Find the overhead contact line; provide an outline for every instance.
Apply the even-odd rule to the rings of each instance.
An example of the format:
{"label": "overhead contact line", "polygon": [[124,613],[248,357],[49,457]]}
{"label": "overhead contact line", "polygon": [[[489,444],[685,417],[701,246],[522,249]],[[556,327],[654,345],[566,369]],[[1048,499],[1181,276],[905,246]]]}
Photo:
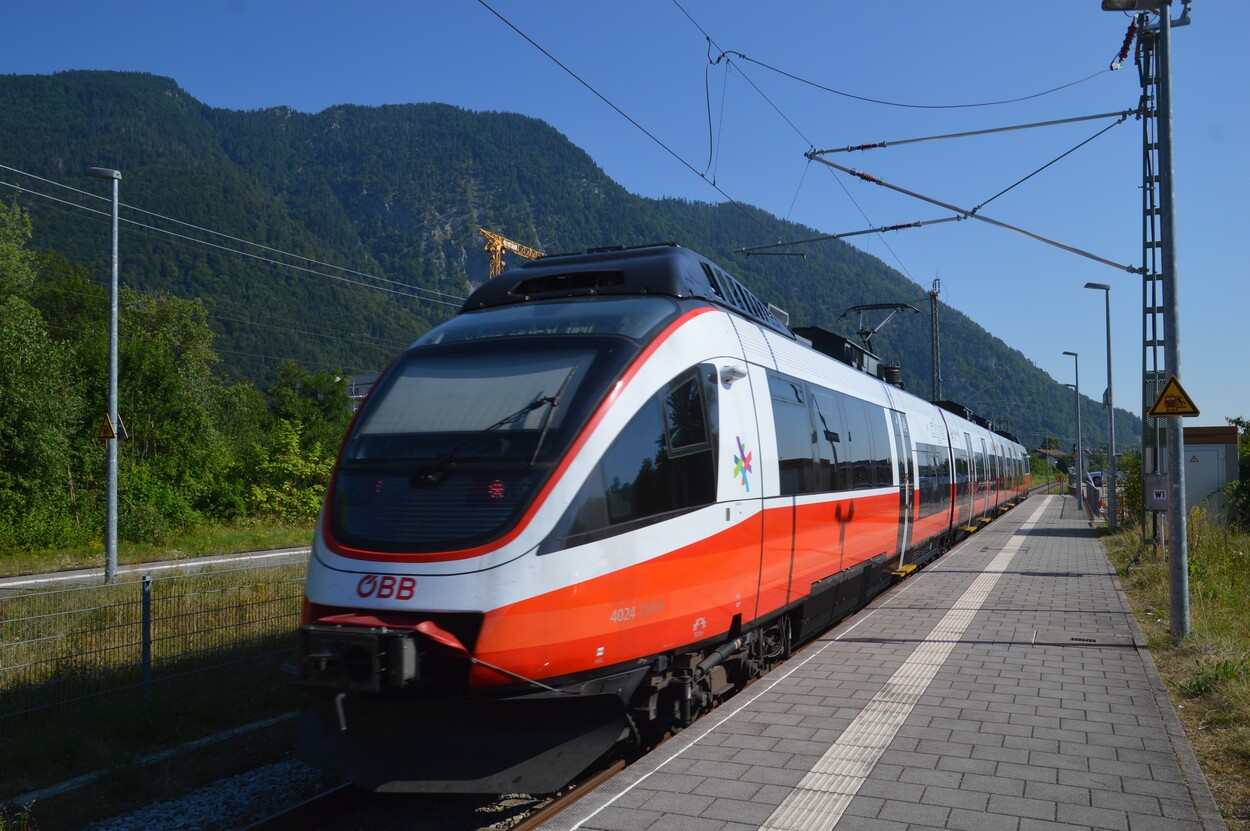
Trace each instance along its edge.
{"label": "overhead contact line", "polygon": [[1033,94],[1007,99],[970,103],[944,104],[922,104],[898,102],[864,96],[836,89],[802,77],[764,62],[749,57],[743,53],[728,49],[726,54],[731,54],[775,73],[820,90],[843,97],[867,103],[900,108],[937,110],[978,108],[1024,102],[1067,89],[1088,81],[1110,70],[1102,69],[1083,78]]}
{"label": "overhead contact line", "polygon": [[[287,262],[185,234],[132,219],[122,218],[120,221],[137,228],[149,230],[185,242],[196,244],[274,265],[299,271],[337,281],[407,297],[424,302],[456,307],[460,306],[466,298],[414,285],[322,261],[245,239],[127,204],[121,203],[122,208],[161,220],[308,264]],[[68,207],[107,217],[108,213],[74,201],[64,199],[11,182],[0,181],[0,184]],[[98,195],[5,165],[0,164],[0,170],[5,170],[94,199],[106,199]],[[385,285],[375,285],[319,270],[310,266],[333,269],[340,272]]]}
{"label": "overhead contact line", "polygon": [[772,231],[742,203],[735,199],[712,180],[686,160],[575,72],[563,63],[484,0],[477,0],[481,5],[545,56],[630,123],[681,164],[705,182],[773,238],[777,240],[777,235]]}
{"label": "overhead contact line", "polygon": [[1028,129],[1062,125],[1106,118],[1118,118],[1117,124],[1134,115],[1141,115],[1138,109],[1092,115],[1073,117],[1061,119],[1002,127],[889,141],[885,141],[835,148],[813,150],[812,154],[817,156],[843,152],[863,151],[939,140],[972,137]]}
{"label": "overhead contact line", "polygon": [[967,218],[976,219],[991,225],[1020,234],[1029,238],[1130,273],[1142,273],[1142,269],[1113,261],[1076,247],[1067,245],[1027,230],[986,216],[971,209],[962,208],[889,183],[875,176],[847,167],[835,163],[823,158],[815,158],[814,160],[860,179],[945,209],[961,215],[957,218]]}

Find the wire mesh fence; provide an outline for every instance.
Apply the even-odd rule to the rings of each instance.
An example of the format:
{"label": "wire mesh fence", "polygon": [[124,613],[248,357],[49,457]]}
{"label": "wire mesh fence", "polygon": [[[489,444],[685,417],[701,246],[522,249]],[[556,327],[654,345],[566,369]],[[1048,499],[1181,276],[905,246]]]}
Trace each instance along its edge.
{"label": "wire mesh fence", "polygon": [[289,659],[295,645],[305,568],[303,562],[289,565],[192,571],[118,581],[114,584],[27,591],[21,589],[0,595],[0,720],[129,689],[149,693],[154,685],[244,663],[281,664]]}

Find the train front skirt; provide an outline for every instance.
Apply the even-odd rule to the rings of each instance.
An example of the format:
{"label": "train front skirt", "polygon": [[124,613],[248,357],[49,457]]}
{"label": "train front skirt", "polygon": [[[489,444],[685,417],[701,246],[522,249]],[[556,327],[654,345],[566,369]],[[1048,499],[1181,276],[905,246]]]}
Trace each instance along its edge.
{"label": "train front skirt", "polygon": [[619,743],[628,728],[623,702],[618,695],[605,694],[480,701],[418,701],[406,696],[342,694],[306,691],[297,735],[297,755],[314,766],[371,790],[386,792],[473,793],[551,793],[561,788]]}

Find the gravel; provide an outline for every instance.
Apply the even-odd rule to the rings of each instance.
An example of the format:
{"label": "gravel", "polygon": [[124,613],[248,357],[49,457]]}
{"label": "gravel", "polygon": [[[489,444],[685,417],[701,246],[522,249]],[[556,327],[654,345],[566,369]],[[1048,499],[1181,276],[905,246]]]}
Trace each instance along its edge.
{"label": "gravel", "polygon": [[176,800],[147,805],[138,810],[91,825],[88,831],[216,831],[220,829],[236,829],[310,797],[332,783],[325,774],[303,763],[290,759],[249,771],[214,783]]}

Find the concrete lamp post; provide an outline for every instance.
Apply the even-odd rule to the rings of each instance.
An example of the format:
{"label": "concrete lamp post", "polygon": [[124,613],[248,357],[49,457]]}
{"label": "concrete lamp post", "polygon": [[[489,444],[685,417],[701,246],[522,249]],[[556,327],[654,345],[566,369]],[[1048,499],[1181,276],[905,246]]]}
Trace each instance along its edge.
{"label": "concrete lamp post", "polygon": [[1112,354],[1110,300],[1110,285],[1101,283],[1087,282],[1085,288],[1105,291],[1107,355],[1107,388],[1105,404],[1108,412],[1108,462],[1107,477],[1110,481],[1104,481],[1107,491],[1108,522],[1110,531],[1115,532],[1118,526],[1117,511],[1117,496],[1116,489],[1117,483],[1115,451],[1115,422],[1112,379]]}
{"label": "concrete lamp post", "polygon": [[87,174],[94,178],[112,181],[112,237],[108,372],[108,419],[111,425],[113,435],[106,437],[106,490],[105,583],[112,583],[116,581],[117,563],[117,516],[118,462],[117,456],[118,404],[118,282],[119,260],[118,228],[119,208],[119,183],[122,177],[121,172],[114,169],[95,167],[88,167]]}
{"label": "concrete lamp post", "polygon": [[1081,416],[1079,381],[1079,353],[1064,350],[1063,354],[1074,357],[1075,373],[1075,381],[1074,390],[1076,414],[1076,478],[1077,502],[1078,510],[1083,510],[1084,506],[1083,491],[1083,450]]}

